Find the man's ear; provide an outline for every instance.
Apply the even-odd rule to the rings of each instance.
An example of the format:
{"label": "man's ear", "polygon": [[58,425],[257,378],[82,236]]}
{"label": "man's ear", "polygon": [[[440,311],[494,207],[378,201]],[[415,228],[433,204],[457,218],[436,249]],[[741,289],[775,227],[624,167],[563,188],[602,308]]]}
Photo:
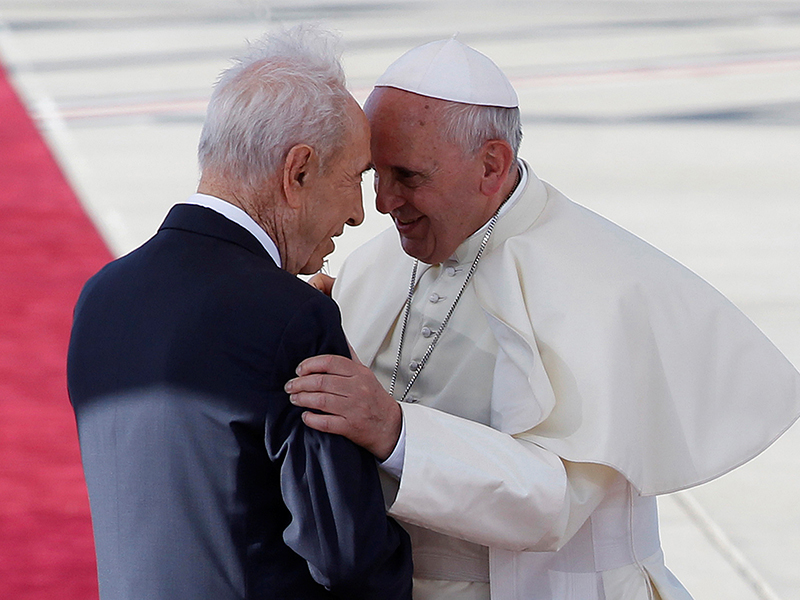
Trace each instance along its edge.
{"label": "man's ear", "polygon": [[292,147],[289,151],[284,162],[282,183],[285,196],[290,206],[297,207],[301,202],[301,198],[307,186],[309,175],[316,158],[315,151],[309,146],[305,144],[299,144]]}
{"label": "man's ear", "polygon": [[509,144],[503,140],[496,139],[488,141],[484,144],[479,152],[482,164],[483,172],[481,183],[481,192],[487,196],[492,196],[498,192],[504,183],[511,167],[514,161],[513,152]]}

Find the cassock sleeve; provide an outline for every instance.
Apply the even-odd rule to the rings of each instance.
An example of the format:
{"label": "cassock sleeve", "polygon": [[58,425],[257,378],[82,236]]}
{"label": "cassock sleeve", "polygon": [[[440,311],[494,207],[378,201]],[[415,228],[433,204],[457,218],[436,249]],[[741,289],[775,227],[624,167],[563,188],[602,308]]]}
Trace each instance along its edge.
{"label": "cassock sleeve", "polygon": [[[305,426],[301,419],[303,409],[293,406],[285,395],[274,404],[276,413],[266,418],[265,443],[269,457],[280,469],[281,492],[292,519],[284,534],[286,544],[306,560],[313,578],[339,597],[351,599],[411,599],[411,571],[410,544],[407,534],[393,519],[387,517],[375,461],[373,456],[341,436],[323,433]],[[286,327],[276,360],[279,367],[286,369],[286,380],[292,376],[297,365],[305,358],[319,354],[337,354],[349,356],[346,340],[340,326],[338,310],[334,303],[321,294],[301,306]]]}
{"label": "cassock sleeve", "polygon": [[389,513],[401,520],[482,545],[513,551],[554,551],[560,549],[577,531],[599,504],[619,474],[612,468],[597,464],[568,462],[537,445],[477,423],[420,405],[402,404],[406,436],[405,460],[397,494],[390,507]]}

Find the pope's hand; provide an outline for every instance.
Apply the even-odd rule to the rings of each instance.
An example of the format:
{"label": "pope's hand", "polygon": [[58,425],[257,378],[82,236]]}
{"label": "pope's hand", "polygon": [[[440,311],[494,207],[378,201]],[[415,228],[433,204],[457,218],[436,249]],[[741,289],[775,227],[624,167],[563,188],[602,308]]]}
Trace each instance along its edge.
{"label": "pope's hand", "polygon": [[323,273],[317,273],[308,280],[308,284],[322,292],[328,296],[331,296],[332,292],[332,288],[335,281],[335,278]]}
{"label": "pope's hand", "polygon": [[324,413],[308,412],[303,413],[303,421],[310,427],[325,432],[342,435],[370,452],[382,461],[387,459],[396,446],[402,428],[402,412],[399,405],[384,389],[369,369],[358,361],[335,355],[320,355],[304,360],[297,368],[298,377],[289,381],[285,387],[293,404]]}

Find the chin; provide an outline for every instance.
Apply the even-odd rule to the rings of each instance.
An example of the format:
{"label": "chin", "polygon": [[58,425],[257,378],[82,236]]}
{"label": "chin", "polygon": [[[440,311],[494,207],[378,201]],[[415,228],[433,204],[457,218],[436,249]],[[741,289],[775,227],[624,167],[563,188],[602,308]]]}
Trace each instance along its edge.
{"label": "chin", "polygon": [[307,275],[311,275],[317,273],[323,267],[325,258],[331,253],[329,252],[319,252],[312,255],[299,271],[300,274]]}
{"label": "chin", "polygon": [[429,259],[431,258],[429,250],[427,246],[422,244],[417,240],[413,240],[406,238],[401,238],[401,244],[403,249],[406,254],[426,264],[435,264]]}
{"label": "chin", "polygon": [[306,275],[312,275],[318,272],[322,268],[323,264],[323,260],[315,261],[317,260],[312,260],[307,263],[300,269],[299,274]]}
{"label": "chin", "polygon": [[329,255],[334,251],[335,245],[332,239],[329,238],[316,246],[306,262],[300,270],[299,273],[305,275],[311,275],[316,273],[322,269],[325,259]]}

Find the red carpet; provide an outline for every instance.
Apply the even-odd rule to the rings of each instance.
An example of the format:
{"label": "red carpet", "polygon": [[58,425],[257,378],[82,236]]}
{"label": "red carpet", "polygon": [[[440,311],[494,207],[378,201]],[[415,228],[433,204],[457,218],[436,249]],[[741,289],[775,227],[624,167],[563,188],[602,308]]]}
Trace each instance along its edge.
{"label": "red carpet", "polygon": [[97,598],[96,571],[87,496],[81,468],[74,420],[66,392],[65,360],[73,307],[82,284],[111,257],[10,84],[0,64],[0,599],[26,600],[33,599],[84,600]]}

